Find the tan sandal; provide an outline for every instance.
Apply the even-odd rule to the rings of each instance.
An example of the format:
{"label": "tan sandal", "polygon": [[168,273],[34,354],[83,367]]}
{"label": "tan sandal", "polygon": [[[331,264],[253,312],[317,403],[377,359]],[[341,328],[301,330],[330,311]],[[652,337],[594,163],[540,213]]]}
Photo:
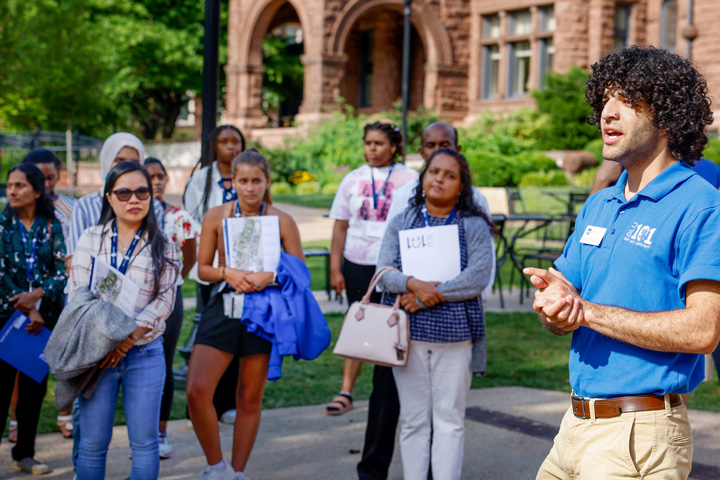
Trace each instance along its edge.
{"label": "tan sandal", "polygon": [[72,432],[74,427],[72,420],[72,415],[65,415],[63,416],[57,416],[57,425],[59,430],[63,437],[68,439],[74,437]]}
{"label": "tan sandal", "polygon": [[352,397],[353,396],[345,393],[341,393],[333,399],[326,407],[326,414],[335,416],[344,414],[354,408]]}

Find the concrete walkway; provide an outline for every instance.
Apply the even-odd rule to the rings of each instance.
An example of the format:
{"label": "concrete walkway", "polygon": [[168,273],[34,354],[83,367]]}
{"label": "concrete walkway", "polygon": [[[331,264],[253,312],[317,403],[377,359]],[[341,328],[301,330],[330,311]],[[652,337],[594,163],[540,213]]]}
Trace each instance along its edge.
{"label": "concrete walkway", "polygon": [[[568,395],[564,393],[516,387],[498,387],[471,391],[468,403],[463,479],[510,480],[533,479],[537,469],[552,446],[552,438],[568,405]],[[246,472],[254,480],[286,480],[355,479],[355,466],[360,459],[367,413],[367,401],[360,401],[354,410],[340,417],[330,417],[324,414],[324,404],[264,411],[259,435]],[[690,418],[694,429],[695,447],[694,464],[696,473],[691,478],[705,480],[720,478],[720,414],[690,410]],[[174,458],[161,461],[161,479],[196,479],[205,466],[204,457],[188,420],[177,420],[169,423],[169,430],[174,446]],[[50,465],[54,472],[44,478],[71,479],[73,475],[71,457],[72,442],[61,438],[59,433],[39,435],[37,442],[37,459]],[[130,474],[131,463],[127,456],[129,450],[126,427],[116,427],[108,456],[107,479],[122,480]],[[26,479],[31,477],[10,470],[10,446],[5,442],[0,448],[0,479]],[[220,432],[225,456],[230,459],[232,427],[221,424]],[[402,480],[402,462],[397,446],[388,480]]]}

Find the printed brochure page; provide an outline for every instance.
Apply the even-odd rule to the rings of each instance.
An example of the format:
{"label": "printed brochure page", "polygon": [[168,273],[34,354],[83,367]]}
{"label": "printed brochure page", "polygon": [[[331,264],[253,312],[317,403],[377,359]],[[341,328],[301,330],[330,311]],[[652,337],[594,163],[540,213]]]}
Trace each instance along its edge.
{"label": "printed brochure page", "polygon": [[273,272],[277,271],[280,259],[281,247],[279,227],[279,221],[277,216],[256,216],[254,217],[231,217],[223,220],[223,228],[225,244],[226,264],[229,267],[252,272]]}
{"label": "printed brochure page", "polygon": [[89,288],[92,294],[108,302],[112,303],[116,306],[127,316],[134,318],[135,301],[139,293],[139,287],[118,270],[99,258],[94,258],[91,274]]}

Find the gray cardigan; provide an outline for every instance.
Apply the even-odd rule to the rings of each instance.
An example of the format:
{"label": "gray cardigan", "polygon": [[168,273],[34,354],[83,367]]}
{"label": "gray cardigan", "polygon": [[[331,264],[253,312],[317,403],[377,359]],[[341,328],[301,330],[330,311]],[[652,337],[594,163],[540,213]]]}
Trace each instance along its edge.
{"label": "gray cardigan", "polygon": [[[467,266],[458,276],[436,287],[445,297],[446,301],[455,302],[477,298],[477,302],[482,302],[480,296],[485,287],[492,282],[493,259],[494,253],[492,234],[488,225],[481,217],[463,217],[463,222],[467,251]],[[418,207],[409,207],[389,222],[382,242],[377,266],[378,270],[385,266],[399,267],[398,261],[399,251],[399,231],[409,229],[417,215]],[[407,293],[407,281],[410,277],[399,271],[388,271],[381,278],[378,285],[381,290],[390,293]],[[484,376],[486,372],[486,337],[473,340],[472,356],[469,368],[476,376]],[[425,308],[421,301],[416,301],[421,308]]]}
{"label": "gray cardigan", "polygon": [[[493,249],[492,234],[486,222],[480,217],[463,217],[463,221],[467,250],[467,266],[458,276],[437,286],[438,291],[442,293],[447,301],[454,302],[472,299],[480,296],[485,287],[492,282],[491,274],[492,268]],[[410,207],[389,222],[382,242],[377,266],[378,270],[386,265],[398,268],[399,244],[399,231],[409,229],[417,214],[417,207]],[[398,271],[389,271],[379,280],[379,286],[382,291],[394,293],[404,293],[408,291],[406,285],[407,281],[410,277]],[[422,303],[418,302],[423,309]]]}
{"label": "gray cardigan", "polygon": [[45,348],[45,357],[57,382],[55,393],[56,406],[62,411],[69,407],[77,396],[82,395],[89,400],[104,370],[97,367],[103,358],[127,338],[136,328],[135,320],[127,316],[117,306],[93,296],[87,287],[80,287],[75,293],[69,303],[65,306]]}

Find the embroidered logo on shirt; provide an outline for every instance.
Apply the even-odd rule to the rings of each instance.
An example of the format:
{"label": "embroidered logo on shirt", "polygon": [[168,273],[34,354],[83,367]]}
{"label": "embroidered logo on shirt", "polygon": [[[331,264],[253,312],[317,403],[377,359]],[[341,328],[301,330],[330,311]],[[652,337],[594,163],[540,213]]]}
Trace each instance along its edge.
{"label": "embroidered logo on shirt", "polygon": [[649,248],[652,244],[652,238],[656,231],[656,228],[653,228],[648,225],[644,225],[633,221],[633,224],[630,228],[625,237],[624,240],[629,242],[631,244],[638,245],[644,248]]}

